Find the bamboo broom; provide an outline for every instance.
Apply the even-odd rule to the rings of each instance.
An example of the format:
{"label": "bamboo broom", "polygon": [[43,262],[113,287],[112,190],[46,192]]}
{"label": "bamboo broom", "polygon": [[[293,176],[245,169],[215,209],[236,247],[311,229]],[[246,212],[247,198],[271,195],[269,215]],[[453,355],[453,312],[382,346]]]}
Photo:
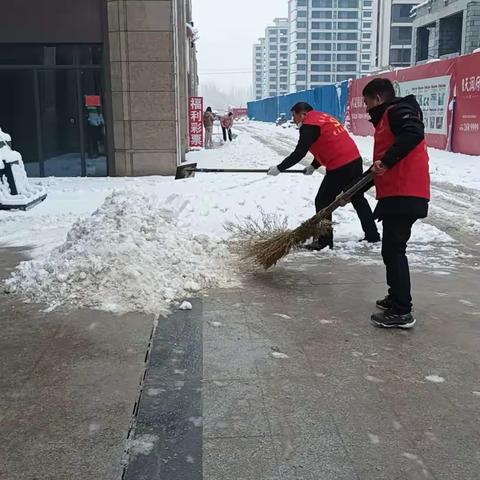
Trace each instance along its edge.
{"label": "bamboo broom", "polygon": [[274,231],[270,236],[266,235],[260,238],[257,231],[255,238],[250,242],[243,242],[242,247],[242,258],[245,260],[253,260],[255,264],[262,266],[266,270],[273,266],[282,258],[287,255],[293,250],[298,248],[307,240],[312,237],[317,238],[329,233],[332,228],[331,222],[327,219],[329,215],[339,207],[350,201],[351,197],[363,190],[373,181],[374,174],[369,170],[360,178],[359,181],[342,193],[329,205],[312,217],[304,222],[294,230],[285,229],[282,231]]}

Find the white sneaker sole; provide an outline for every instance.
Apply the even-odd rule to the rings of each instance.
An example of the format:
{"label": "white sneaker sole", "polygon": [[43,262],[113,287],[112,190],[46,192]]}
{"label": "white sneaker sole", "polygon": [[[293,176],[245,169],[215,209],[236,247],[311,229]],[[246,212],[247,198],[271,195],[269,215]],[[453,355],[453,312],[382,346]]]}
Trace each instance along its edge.
{"label": "white sneaker sole", "polygon": [[416,323],[416,319],[413,319],[410,323],[406,324],[398,324],[394,325],[386,324],[380,322],[374,321],[376,320],[371,319],[371,323],[375,326],[379,328],[392,328],[409,329],[413,328]]}

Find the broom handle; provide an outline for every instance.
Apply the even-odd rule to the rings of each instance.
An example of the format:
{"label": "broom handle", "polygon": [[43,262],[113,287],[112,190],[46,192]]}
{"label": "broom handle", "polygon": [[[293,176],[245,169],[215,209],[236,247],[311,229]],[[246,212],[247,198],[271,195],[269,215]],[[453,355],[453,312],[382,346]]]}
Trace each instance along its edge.
{"label": "broom handle", "polygon": [[332,203],[315,215],[316,220],[321,220],[335,211],[339,207],[341,206],[341,202],[345,200],[350,200],[352,196],[353,196],[373,181],[374,173],[369,169],[361,178],[361,179],[346,191],[341,193]]}
{"label": "broom handle", "polygon": [[[190,171],[204,173],[267,173],[269,169],[231,169],[209,168],[186,168],[185,171]],[[303,170],[287,170],[280,173],[303,173]]]}

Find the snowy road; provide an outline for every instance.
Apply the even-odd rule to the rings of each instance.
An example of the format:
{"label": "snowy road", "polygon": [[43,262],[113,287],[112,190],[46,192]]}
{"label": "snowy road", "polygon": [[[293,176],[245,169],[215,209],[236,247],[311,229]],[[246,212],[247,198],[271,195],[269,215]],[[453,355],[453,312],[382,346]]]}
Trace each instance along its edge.
{"label": "snowy road", "polygon": [[[34,262],[23,265],[16,275],[13,287],[35,300],[40,300],[53,308],[64,303],[115,311],[162,311],[188,296],[213,287],[221,287],[237,281],[238,274],[230,264],[223,242],[229,235],[224,227],[227,222],[241,220],[250,216],[259,217],[261,211],[285,217],[292,228],[314,213],[313,201],[321,181],[321,173],[310,176],[283,174],[274,178],[261,174],[220,174],[197,174],[195,178],[176,180],[171,177],[121,178],[51,178],[34,180],[45,186],[49,193],[48,200],[29,212],[0,212],[0,238],[3,245],[30,247]],[[412,270],[431,272],[436,275],[449,275],[461,265],[476,266],[478,246],[476,238],[480,230],[479,215],[480,211],[478,158],[431,150],[433,187],[432,214],[427,221],[416,223],[409,248]],[[235,127],[240,134],[235,141],[213,150],[190,152],[187,159],[204,167],[242,167],[265,168],[278,163],[294,149],[298,133],[295,129],[278,128],[273,125],[250,122]],[[363,234],[353,209],[350,205],[334,213],[336,245],[334,250],[317,254],[302,252],[291,255],[285,265],[296,269],[296,259],[314,256],[319,263],[337,258],[352,263],[381,265],[380,246],[357,243]],[[367,161],[372,147],[371,139],[357,137],[356,141]],[[369,195],[372,207],[376,201]]]}
{"label": "snowy road", "polygon": [[[478,250],[480,231],[480,157],[452,153],[429,148],[432,185],[431,191],[432,199],[430,206],[430,215],[427,221],[450,235],[469,251]],[[269,147],[276,153],[282,156],[287,156],[295,147],[299,132],[294,128],[283,128],[257,122],[252,122],[239,128],[244,131],[260,142]],[[369,137],[354,137],[366,164],[370,165],[373,148],[373,139]]]}

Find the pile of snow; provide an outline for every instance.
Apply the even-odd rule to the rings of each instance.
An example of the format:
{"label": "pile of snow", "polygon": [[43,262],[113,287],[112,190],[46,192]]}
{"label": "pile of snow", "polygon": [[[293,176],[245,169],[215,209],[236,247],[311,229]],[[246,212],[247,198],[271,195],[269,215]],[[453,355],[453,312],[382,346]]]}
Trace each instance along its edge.
{"label": "pile of snow", "polygon": [[22,293],[28,300],[48,304],[51,309],[64,305],[78,307],[87,307],[119,313],[138,311],[149,313],[167,313],[171,305],[206,288],[228,286],[234,281],[227,248],[219,239],[191,233],[178,225],[182,211],[163,208],[160,199],[135,191],[113,192],[91,216],[77,220],[70,230],[64,243],[40,259],[23,262],[6,282],[7,291]]}

